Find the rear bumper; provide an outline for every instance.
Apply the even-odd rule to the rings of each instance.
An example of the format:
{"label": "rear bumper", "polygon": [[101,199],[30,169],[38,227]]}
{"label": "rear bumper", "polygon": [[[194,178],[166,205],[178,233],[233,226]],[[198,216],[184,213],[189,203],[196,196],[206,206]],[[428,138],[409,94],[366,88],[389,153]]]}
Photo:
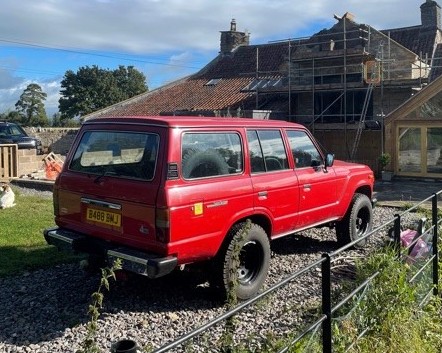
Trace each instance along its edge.
{"label": "rear bumper", "polygon": [[48,244],[56,246],[59,250],[72,251],[81,253],[98,254],[106,257],[109,263],[113,263],[118,258],[122,260],[122,268],[126,270],[146,276],[150,278],[157,278],[165,275],[173,271],[177,265],[177,258],[172,256],[162,257],[156,254],[144,252],[127,247],[121,246],[103,241],[99,239],[91,238],[79,233],[74,232],[56,227],[44,230],[44,236]]}

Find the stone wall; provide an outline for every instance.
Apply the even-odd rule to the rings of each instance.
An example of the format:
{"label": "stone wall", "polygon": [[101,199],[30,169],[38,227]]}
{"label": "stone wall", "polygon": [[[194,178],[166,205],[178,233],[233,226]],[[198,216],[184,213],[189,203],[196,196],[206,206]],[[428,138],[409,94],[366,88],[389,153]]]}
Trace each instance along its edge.
{"label": "stone wall", "polygon": [[53,152],[58,161],[64,161],[66,155],[73,142],[73,141],[78,130],[78,128],[25,128],[26,132],[31,136],[37,137],[41,140],[44,154],[38,156],[35,149],[18,149],[13,153],[11,155],[11,162],[15,167],[7,171],[8,175],[0,176],[3,179],[8,180],[14,178],[27,178],[44,179],[46,178],[45,157],[51,152]]}
{"label": "stone wall", "polygon": [[54,152],[56,154],[62,155],[66,155],[68,151],[74,140],[75,136],[78,131],[78,128],[25,128],[25,129],[29,135],[37,137],[42,141],[42,144],[44,153]]}

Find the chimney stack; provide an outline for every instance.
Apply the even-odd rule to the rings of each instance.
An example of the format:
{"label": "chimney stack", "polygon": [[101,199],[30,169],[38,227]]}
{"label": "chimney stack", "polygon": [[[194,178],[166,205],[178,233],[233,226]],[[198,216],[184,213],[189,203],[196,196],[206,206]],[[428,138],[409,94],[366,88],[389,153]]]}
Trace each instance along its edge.
{"label": "chimney stack", "polygon": [[440,15],[441,8],[436,1],[432,0],[425,0],[427,1],[420,6],[421,12],[421,21],[422,27],[429,28],[441,28],[441,13]]}
{"label": "chimney stack", "polygon": [[221,31],[220,48],[220,54],[231,54],[237,47],[245,45],[249,45],[249,34],[244,32],[237,32],[236,27],[236,20],[232,19],[230,26],[230,31]]}

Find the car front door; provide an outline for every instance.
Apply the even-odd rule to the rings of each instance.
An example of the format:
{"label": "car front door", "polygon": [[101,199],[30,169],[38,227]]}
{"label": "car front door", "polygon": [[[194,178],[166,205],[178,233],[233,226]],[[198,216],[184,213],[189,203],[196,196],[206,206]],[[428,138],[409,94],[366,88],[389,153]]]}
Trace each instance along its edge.
{"label": "car front door", "polygon": [[324,168],[324,158],[308,133],[303,130],[288,130],[287,135],[292,155],[295,162],[295,171],[298,180],[299,194],[299,217],[297,229],[299,229],[322,223],[330,219],[333,215],[333,211],[336,207],[337,197],[337,191],[336,176],[333,167]]}

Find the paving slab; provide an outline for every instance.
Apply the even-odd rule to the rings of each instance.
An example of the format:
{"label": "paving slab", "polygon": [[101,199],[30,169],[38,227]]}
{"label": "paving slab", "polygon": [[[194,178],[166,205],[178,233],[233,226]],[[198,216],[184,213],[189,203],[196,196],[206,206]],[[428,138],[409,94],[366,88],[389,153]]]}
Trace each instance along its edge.
{"label": "paving slab", "polygon": [[[374,195],[377,199],[380,206],[386,206],[401,207],[405,205],[414,204],[418,203],[424,200],[426,205],[431,205],[431,198],[434,194],[438,194],[442,189],[442,181],[430,179],[412,180],[414,179],[394,179],[391,181],[382,181],[380,180],[375,182],[374,191]],[[442,206],[442,195],[438,195],[439,208]]]}

